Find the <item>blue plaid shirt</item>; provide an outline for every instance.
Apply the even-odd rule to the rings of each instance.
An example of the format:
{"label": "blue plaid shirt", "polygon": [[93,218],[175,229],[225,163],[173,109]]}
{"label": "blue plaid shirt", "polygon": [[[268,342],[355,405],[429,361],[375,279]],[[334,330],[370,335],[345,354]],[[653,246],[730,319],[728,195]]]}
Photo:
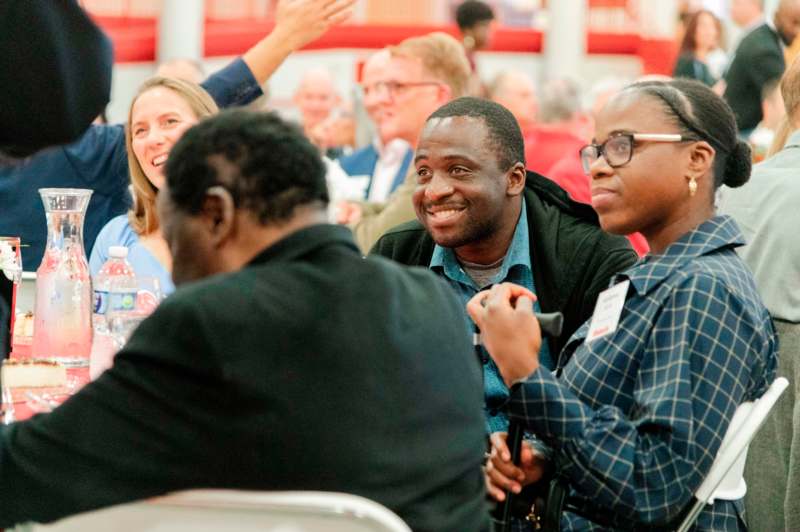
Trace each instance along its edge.
{"label": "blue plaid shirt", "polygon": [[[761,396],[773,379],[777,361],[777,339],[770,316],[760,300],[750,273],[733,250],[744,240],[731,217],[720,216],[708,220],[670,246],[663,255],[646,257],[611,281],[613,285],[627,278],[631,283],[617,330],[586,344],[588,322],[576,331],[563,350],[572,354],[558,379],[544,367],[537,370],[512,394],[509,406],[512,417],[521,419],[531,431],[558,450],[579,506],[612,519],[617,526],[669,521],[685,507],[708,472],[737,405]],[[717,501],[703,511],[695,527],[699,530],[737,530],[743,522],[741,501]],[[569,513],[561,519],[564,530],[588,530],[596,527]]]}
{"label": "blue plaid shirt", "polygon": [[[510,282],[526,287],[535,293],[533,277],[526,210],[526,205],[523,197],[520,215],[512,241],[497,275],[489,284],[495,284],[503,282]],[[495,364],[483,346],[477,346],[482,365],[485,400],[484,405],[488,433],[508,430],[508,419],[503,407],[508,400],[509,393]],[[464,270],[458,261],[453,250],[436,245],[430,261],[430,268],[444,277],[455,290],[463,304],[465,327],[471,338],[476,326],[466,312],[466,303],[484,287],[478,287]],[[545,366],[552,369],[554,365],[545,342],[539,358]],[[539,303],[535,301],[534,309],[540,313]]]}

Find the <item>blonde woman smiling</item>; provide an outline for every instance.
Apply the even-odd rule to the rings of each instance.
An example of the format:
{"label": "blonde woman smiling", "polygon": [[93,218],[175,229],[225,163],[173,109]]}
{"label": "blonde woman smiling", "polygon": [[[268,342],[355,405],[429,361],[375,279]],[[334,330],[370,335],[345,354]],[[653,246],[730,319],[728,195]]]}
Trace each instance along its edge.
{"label": "blonde woman smiling", "polygon": [[164,172],[167,158],[172,147],[180,138],[184,132],[203,118],[217,113],[218,109],[211,96],[198,85],[189,82],[171,78],[155,77],[145,82],[140,88],[130,108],[126,130],[126,145],[134,200],[132,209],[125,215],[118,216],[108,222],[99,233],[90,258],[90,267],[92,275],[96,274],[107,259],[109,246],[121,245],[129,248],[128,259],[137,275],[158,278],[163,294],[169,294],[175,289],[171,279],[172,260],[166,243],[159,229],[159,222],[155,206],[156,195],[165,182]]}

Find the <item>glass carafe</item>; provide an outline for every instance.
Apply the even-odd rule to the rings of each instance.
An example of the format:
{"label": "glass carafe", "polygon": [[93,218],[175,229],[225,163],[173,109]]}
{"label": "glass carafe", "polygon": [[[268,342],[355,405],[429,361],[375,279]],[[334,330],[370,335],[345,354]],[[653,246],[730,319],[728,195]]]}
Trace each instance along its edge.
{"label": "glass carafe", "polygon": [[34,332],[32,352],[35,357],[51,358],[69,366],[88,366],[92,342],[92,292],[89,268],[83,243],[83,229],[84,219],[92,189],[38,189],[44,204],[48,231],[47,242],[41,264],[37,271]]}

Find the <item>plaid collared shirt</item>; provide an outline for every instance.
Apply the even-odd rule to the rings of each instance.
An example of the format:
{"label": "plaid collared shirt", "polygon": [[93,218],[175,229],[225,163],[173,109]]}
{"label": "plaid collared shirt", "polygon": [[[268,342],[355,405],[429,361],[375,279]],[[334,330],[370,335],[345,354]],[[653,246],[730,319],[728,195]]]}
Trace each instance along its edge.
{"label": "plaid collared shirt", "polygon": [[[625,272],[614,277],[612,284],[628,279],[631,283],[617,329],[609,335],[585,343],[589,323],[578,329],[563,350],[573,353],[558,377],[541,367],[512,393],[509,408],[511,417],[518,419],[559,452],[579,506],[606,517],[623,529],[635,523],[663,523],[675,517],[687,504],[709,470],[730,421],[739,403],[759,397],[773,380],[777,361],[777,339],[771,320],[756,291],[751,275],[734,250],[743,240],[733,219],[722,216],[708,220],[673,244],[662,255],[645,257]],[[743,518],[741,501],[719,501],[702,512],[695,529],[738,530]],[[586,530],[598,527],[569,513],[561,519],[564,530]]]}

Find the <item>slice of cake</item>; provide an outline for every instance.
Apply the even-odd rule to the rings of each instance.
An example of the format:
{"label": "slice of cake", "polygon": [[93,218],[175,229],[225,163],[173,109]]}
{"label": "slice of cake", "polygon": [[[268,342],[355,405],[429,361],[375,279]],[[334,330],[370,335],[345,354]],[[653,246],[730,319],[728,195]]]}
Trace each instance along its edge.
{"label": "slice of cake", "polygon": [[40,359],[20,360],[4,360],[0,372],[0,382],[3,387],[59,387],[66,386],[67,378],[65,367],[53,361]]}

